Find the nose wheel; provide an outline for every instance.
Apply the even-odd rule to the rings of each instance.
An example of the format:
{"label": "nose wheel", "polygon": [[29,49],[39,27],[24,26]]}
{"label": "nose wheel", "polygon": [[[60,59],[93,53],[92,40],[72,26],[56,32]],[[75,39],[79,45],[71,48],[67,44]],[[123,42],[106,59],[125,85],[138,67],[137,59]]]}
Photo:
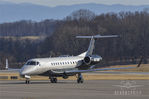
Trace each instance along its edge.
{"label": "nose wheel", "polygon": [[26,79],[25,83],[28,84],[30,84],[30,78],[32,78],[28,75],[24,75],[25,80]]}
{"label": "nose wheel", "polygon": [[77,83],[83,83],[84,81],[84,80],[81,73],[79,73],[78,76]]}
{"label": "nose wheel", "polygon": [[26,79],[25,83],[28,84],[30,84],[30,80],[28,79]]}

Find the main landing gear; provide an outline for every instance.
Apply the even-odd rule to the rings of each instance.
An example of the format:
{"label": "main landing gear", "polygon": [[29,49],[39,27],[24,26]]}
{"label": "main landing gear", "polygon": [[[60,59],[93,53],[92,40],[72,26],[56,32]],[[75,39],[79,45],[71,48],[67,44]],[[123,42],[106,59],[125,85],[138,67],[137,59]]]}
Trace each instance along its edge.
{"label": "main landing gear", "polygon": [[77,83],[83,83],[84,81],[84,80],[81,73],[79,73],[78,76]]}
{"label": "main landing gear", "polygon": [[[83,83],[84,81],[84,80],[81,73],[78,73],[77,78],[77,83]],[[57,78],[56,77],[52,77],[50,76],[49,78],[52,84],[53,83],[57,83]]]}
{"label": "main landing gear", "polygon": [[53,83],[57,83],[57,78],[55,77],[49,77],[52,84]]}

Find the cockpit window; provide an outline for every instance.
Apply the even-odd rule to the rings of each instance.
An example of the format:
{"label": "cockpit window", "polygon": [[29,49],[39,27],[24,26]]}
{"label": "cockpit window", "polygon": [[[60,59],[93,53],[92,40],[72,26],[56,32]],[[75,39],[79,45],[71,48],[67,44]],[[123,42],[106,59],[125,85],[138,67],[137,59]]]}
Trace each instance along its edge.
{"label": "cockpit window", "polygon": [[25,64],[27,65],[39,65],[39,62],[34,61],[30,61]]}
{"label": "cockpit window", "polygon": [[38,61],[36,65],[39,65],[39,63]]}

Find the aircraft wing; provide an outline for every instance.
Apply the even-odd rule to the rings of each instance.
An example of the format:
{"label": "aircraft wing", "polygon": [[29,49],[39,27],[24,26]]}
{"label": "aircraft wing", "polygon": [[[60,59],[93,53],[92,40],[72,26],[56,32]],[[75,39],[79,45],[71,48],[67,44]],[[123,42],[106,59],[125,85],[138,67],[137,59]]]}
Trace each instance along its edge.
{"label": "aircraft wing", "polygon": [[77,70],[65,71],[65,73],[83,73],[87,72],[100,71],[113,70],[127,69],[137,68],[135,67],[122,67],[118,68],[105,68],[99,69],[95,69],[81,70]]}
{"label": "aircraft wing", "polygon": [[140,67],[143,60],[143,57],[141,57],[141,58],[138,65],[135,67],[127,67],[113,68],[104,68],[98,69],[94,69],[93,70],[94,66],[90,69],[86,70],[77,70],[65,71],[65,73],[83,73],[87,72],[100,71],[113,70],[127,69],[138,68]]}

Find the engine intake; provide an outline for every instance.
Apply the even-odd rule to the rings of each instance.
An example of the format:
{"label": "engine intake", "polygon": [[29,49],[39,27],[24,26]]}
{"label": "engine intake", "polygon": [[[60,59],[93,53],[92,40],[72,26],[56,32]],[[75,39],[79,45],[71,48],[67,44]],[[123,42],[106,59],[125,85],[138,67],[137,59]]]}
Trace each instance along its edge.
{"label": "engine intake", "polygon": [[84,62],[86,65],[95,64],[99,62],[101,59],[102,61],[102,57],[97,55],[93,55],[91,56],[87,56],[84,58]]}

